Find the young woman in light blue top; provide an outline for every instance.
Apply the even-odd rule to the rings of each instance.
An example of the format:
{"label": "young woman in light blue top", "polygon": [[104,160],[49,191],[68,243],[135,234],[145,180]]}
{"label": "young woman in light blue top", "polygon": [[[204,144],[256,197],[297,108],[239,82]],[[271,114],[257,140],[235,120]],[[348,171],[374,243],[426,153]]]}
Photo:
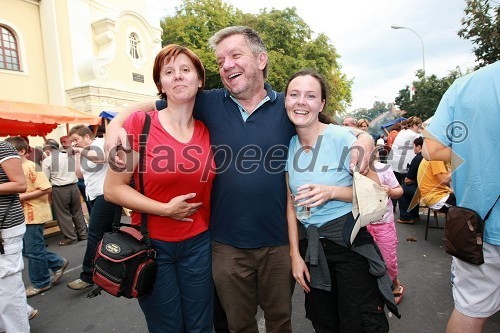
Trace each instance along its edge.
{"label": "young woman in light blue top", "polygon": [[[342,237],[343,226],[347,218],[352,218],[352,178],[349,168],[349,150],[356,138],[351,129],[335,125],[321,123],[318,118],[326,103],[327,87],[323,76],[311,70],[302,70],[293,75],[289,81],[285,93],[285,105],[288,116],[296,128],[297,134],[290,141],[286,173],[289,195],[287,209],[290,249],[293,276],[306,293],[305,298],[306,317],[310,319],[316,332],[387,332],[389,328],[384,309],[384,303],[399,317],[392,295],[391,284],[382,259],[375,249],[373,239],[365,227],[360,230],[352,248],[348,248]],[[310,217],[302,218],[297,222],[295,205],[310,206]]]}

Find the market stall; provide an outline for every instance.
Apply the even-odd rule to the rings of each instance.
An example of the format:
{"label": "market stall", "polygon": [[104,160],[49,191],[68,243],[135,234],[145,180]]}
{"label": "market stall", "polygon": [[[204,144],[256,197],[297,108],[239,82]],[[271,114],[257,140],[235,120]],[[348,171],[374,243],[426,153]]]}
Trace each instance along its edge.
{"label": "market stall", "polygon": [[67,106],[61,106],[20,102],[8,101],[0,100],[0,136],[12,136],[16,135],[31,136],[40,136],[44,137],[53,130],[60,124],[78,124],[95,125],[100,123],[101,118],[75,109]]}

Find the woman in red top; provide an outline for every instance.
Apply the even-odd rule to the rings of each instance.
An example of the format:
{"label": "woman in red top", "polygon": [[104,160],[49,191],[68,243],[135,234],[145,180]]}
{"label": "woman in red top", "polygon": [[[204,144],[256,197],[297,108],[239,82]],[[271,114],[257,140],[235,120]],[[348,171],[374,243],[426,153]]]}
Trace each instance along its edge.
{"label": "woman in red top", "polygon": [[148,226],[153,247],[157,250],[158,272],[155,288],[151,294],[138,300],[145,315],[149,332],[212,332],[212,320],[213,285],[211,271],[211,254],[208,227],[210,212],[210,194],[215,170],[207,128],[192,116],[196,95],[203,89],[205,82],[205,70],[199,58],[188,48],[173,44],[162,49],[156,57],[153,70],[153,76],[160,97],[168,100],[168,107],[160,111],[151,112],[151,125],[146,146],[144,182],[144,195],[128,185],[133,175],[138,186],[137,170],[139,145],[138,138],[144,125],[145,113],[136,111],[123,126],[129,135],[131,151],[127,156],[128,170],[120,173],[108,170],[103,191],[106,199],[133,210],[132,224],[140,224],[140,213],[148,213]]}
{"label": "woman in red top", "polygon": [[401,130],[402,128],[401,123],[395,123],[392,127],[390,133],[389,133],[386,141],[386,145],[390,148],[392,148],[392,145],[397,135]]}

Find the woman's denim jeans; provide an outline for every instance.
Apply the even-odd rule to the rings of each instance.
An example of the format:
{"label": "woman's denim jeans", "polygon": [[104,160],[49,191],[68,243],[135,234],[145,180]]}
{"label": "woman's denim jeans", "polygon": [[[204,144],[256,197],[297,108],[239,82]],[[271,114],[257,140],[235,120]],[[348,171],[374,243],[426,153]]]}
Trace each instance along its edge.
{"label": "woman's denim jeans", "polygon": [[63,266],[64,262],[63,258],[52,252],[46,250],[43,230],[44,232],[44,224],[27,224],[23,240],[23,255],[28,258],[28,268],[30,280],[35,288],[42,288],[51,285],[51,277],[49,269],[55,272]]}
{"label": "woman's denim jeans", "polygon": [[89,228],[87,238],[87,246],[82,266],[82,272],[80,275],[80,279],[88,283],[92,283],[92,271],[91,271],[93,262],[97,249],[98,244],[102,239],[105,232],[112,230],[112,226],[115,219],[121,219],[121,207],[111,202],[109,202],[104,199],[104,195],[100,195],[90,202],[92,206],[91,210]]}
{"label": "woman's denim jeans", "polygon": [[213,285],[211,265],[211,249],[209,232],[205,231],[201,234],[180,242],[168,242],[156,240],[152,240],[153,247],[157,250],[158,270],[155,288],[151,294],[138,300],[145,315],[148,326],[149,332],[153,333],[160,332],[179,333],[188,332],[192,333],[201,332],[212,333],[213,299]]}

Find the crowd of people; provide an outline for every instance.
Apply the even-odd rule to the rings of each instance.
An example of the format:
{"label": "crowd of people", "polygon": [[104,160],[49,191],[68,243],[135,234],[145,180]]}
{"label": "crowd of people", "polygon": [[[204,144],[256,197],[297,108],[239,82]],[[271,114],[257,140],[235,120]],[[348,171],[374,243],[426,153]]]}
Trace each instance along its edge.
{"label": "crowd of people", "polygon": [[[500,60],[456,80],[445,93],[428,127],[422,133],[422,121],[417,117],[411,117],[406,120],[393,125],[382,149],[389,152],[387,160],[403,190],[403,195],[394,204],[398,204],[400,217],[396,222],[404,224],[412,224],[419,221],[419,204],[446,214],[449,208],[456,205],[476,211],[482,219],[489,214],[482,240],[485,263],[481,265],[473,265],[455,257],[452,258],[451,273],[452,290],[455,306],[447,324],[446,333],[472,332],[479,333],[483,331],[487,319],[500,310],[500,284],[494,276],[498,276],[500,272],[500,212],[498,206],[500,191],[495,167],[499,162],[499,155],[488,150],[488,143],[496,142],[499,136],[496,126],[500,120],[500,102],[498,98],[500,94]],[[356,120],[352,117],[344,119],[344,126],[354,126]],[[386,260],[389,270],[390,262]],[[373,229],[373,224],[367,227]]]}
{"label": "crowd of people", "polygon": [[[82,211],[80,194],[76,185],[78,180],[75,171],[74,155],[70,156],[69,150],[59,150],[59,143],[52,139],[47,140],[43,148],[45,155],[41,149],[30,147],[28,138],[19,136],[12,136],[0,142],[0,209],[2,217],[0,228],[1,233],[0,278],[0,331],[11,332],[29,332],[29,323],[39,312],[27,303],[27,299],[47,291],[59,283],[69,264],[68,260],[46,249],[44,234],[45,223],[57,219],[63,238],[59,244],[63,246],[87,238],[87,228]],[[25,288],[21,275],[24,265],[23,256],[27,258],[29,278],[31,285]]]}
{"label": "crowd of people", "polygon": [[[480,160],[477,150],[452,139],[445,125],[458,120],[470,125],[470,134],[499,136],[491,126],[500,116],[498,99],[500,62],[457,81],[444,96],[424,141],[421,136],[422,120],[415,116],[395,125],[376,150],[367,119],[345,118],[340,127],[323,115],[329,92],[324,78],[313,69],[303,69],[291,75],[284,92],[277,92],[266,82],[269,60],[265,44],[253,28],[232,25],[219,31],[208,41],[215,54],[223,89],[205,90],[205,67],[197,55],[185,46],[170,44],[159,51],[154,62],[153,75],[159,100],[136,104],[120,112],[107,128],[106,142],[83,125],[74,126],[60,144],[50,139],[45,144],[46,159],[37,157],[24,138],[12,137],[0,144],[0,209],[5,215],[0,226],[2,241],[0,297],[0,332],[29,332],[29,320],[39,312],[28,305],[26,299],[48,290],[60,281],[69,261],[45,249],[42,224],[52,218],[48,196],[52,195],[52,205],[64,238],[58,245],[64,246],[87,239],[87,245],[80,277],[66,285],[76,291],[92,287],[92,263],[99,241],[121,215],[121,206],[132,209],[132,225],[140,224],[141,214],[147,214],[150,240],[157,253],[158,276],[152,293],[138,300],[151,332],[258,332],[256,316],[258,306],[263,310],[267,332],[291,332],[292,294],[295,284],[304,290],[305,312],[316,332],[389,332],[386,308],[399,318],[398,304],[403,300],[405,287],[398,277],[396,223],[394,213],[399,202],[400,223],[415,223],[419,212],[410,204],[416,192],[427,206],[442,211],[455,204],[473,207],[483,214],[494,205],[500,187],[493,174],[499,154]],[[446,332],[480,332],[487,318],[500,309],[498,293],[500,250],[500,213],[494,208],[484,237],[486,262],[477,268],[454,258],[452,270],[455,307]],[[352,171],[356,168],[385,190],[389,198],[383,218],[361,229],[351,247],[342,236],[345,222],[352,219]],[[139,166],[139,139],[147,112],[152,121],[145,146],[145,165]],[[88,231],[83,218],[78,181],[83,178],[90,214]],[[472,103],[461,104],[477,92],[483,110],[491,110],[487,120],[479,120]],[[451,147],[463,157],[465,166],[450,177]],[[31,286],[25,289],[21,276],[23,262],[21,253],[27,256]],[[470,192],[471,174],[479,169],[483,172]],[[484,281],[485,291],[478,293],[470,288],[477,281]],[[142,194],[138,189],[138,172],[143,172],[144,190]],[[37,171],[34,163],[40,163],[42,171]]]}
{"label": "crowd of people", "polygon": [[[92,286],[92,265],[98,244],[106,231],[111,231],[111,225],[116,218],[121,218],[121,207],[104,199],[104,179],[108,165],[104,156],[104,139],[95,138],[91,130],[82,124],[71,128],[69,135],[60,138],[62,149],[55,139],[47,139],[42,149],[30,147],[26,138],[19,136],[11,136],[1,142],[0,197],[0,206],[2,214],[1,233],[2,244],[1,267],[1,284],[0,332],[29,332],[29,321],[39,313],[27,303],[26,299],[47,291],[59,283],[69,264],[68,260],[53,252],[47,250],[44,235],[45,223],[56,220],[63,237],[58,246],[65,246],[86,240],[87,245],[80,278],[67,284],[70,289],[81,290]],[[29,278],[32,284],[25,288],[20,274],[24,266],[22,256],[27,258]],[[82,207],[84,201],[88,202],[89,225],[87,226]],[[78,185],[79,180],[83,180],[83,186]]]}

